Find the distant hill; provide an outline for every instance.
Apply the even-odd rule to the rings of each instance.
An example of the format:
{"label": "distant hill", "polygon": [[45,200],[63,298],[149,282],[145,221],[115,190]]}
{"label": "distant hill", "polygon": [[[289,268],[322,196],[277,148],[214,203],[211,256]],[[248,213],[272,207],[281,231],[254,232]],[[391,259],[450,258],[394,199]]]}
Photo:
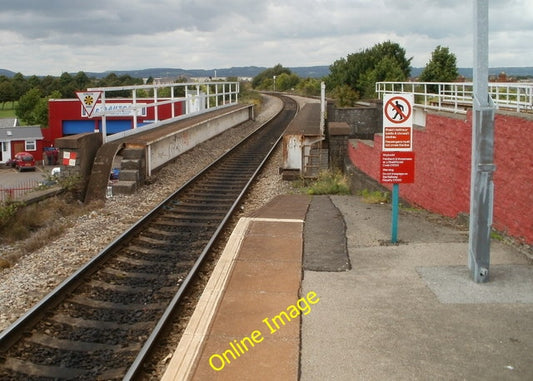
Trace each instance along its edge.
{"label": "distant hill", "polygon": [[[264,67],[248,66],[242,67],[220,68],[207,70],[203,69],[158,68],[152,68],[136,70],[113,71],[97,72],[84,72],[89,77],[98,78],[102,78],[112,73],[119,75],[129,75],[135,78],[164,78],[168,77],[175,78],[182,76],[189,77],[254,77],[268,68]],[[293,73],[303,78],[323,78],[329,74],[329,66],[292,67],[289,68]],[[489,69],[489,75],[495,76],[503,72],[512,77],[533,77],[533,67],[496,67]],[[472,78],[473,68],[458,68],[459,74],[467,78]],[[411,77],[418,77],[424,68],[419,67],[411,68]],[[0,69],[0,75],[4,75],[10,79],[14,76],[15,72],[8,70]],[[70,73],[74,75],[77,73]]]}
{"label": "distant hill", "polygon": [[16,73],[9,70],[4,69],[0,69],[0,75],[3,75],[9,78],[12,78]]}
{"label": "distant hill", "polygon": [[[157,68],[153,68],[138,70],[116,71],[108,71],[101,73],[86,73],[89,77],[102,78],[112,73],[119,75],[129,75],[136,78],[146,78],[151,77],[155,78],[176,77],[184,76],[189,77],[254,77],[268,68],[265,67],[247,66],[249,67],[237,67],[214,69],[209,70],[201,69],[193,69]],[[309,77],[316,78],[320,78],[329,74],[329,66],[314,66],[310,67],[300,67],[288,68],[294,73],[303,78]]]}
{"label": "distant hill", "polygon": [[[101,78],[111,73],[119,75],[129,75],[136,78],[161,77],[177,77],[181,76],[192,77],[254,77],[268,68],[264,67],[249,66],[247,67],[235,67],[206,70],[202,69],[191,70],[167,68],[155,68],[139,70],[119,71],[109,71],[101,73],[86,73],[89,77]],[[288,67],[292,72],[302,78],[322,78],[329,75],[329,66],[322,66],[300,67]],[[529,76],[533,77],[533,67],[496,67],[489,69],[489,75],[494,76],[504,72],[509,76],[515,77],[519,76],[522,77]],[[473,73],[473,68],[458,68],[459,75],[472,79]],[[411,77],[418,77],[424,68],[420,67],[415,67],[411,69]]]}

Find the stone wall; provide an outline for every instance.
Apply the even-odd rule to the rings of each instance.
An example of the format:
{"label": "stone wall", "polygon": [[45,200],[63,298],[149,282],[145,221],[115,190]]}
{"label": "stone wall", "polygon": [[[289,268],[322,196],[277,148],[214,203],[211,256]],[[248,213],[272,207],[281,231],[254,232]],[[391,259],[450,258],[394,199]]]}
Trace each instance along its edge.
{"label": "stone wall", "polygon": [[329,122],[327,127],[329,150],[329,166],[333,169],[344,170],[344,159],[347,155],[347,144],[351,131],[349,125],[344,122]]}
{"label": "stone wall", "polygon": [[353,137],[363,139],[371,139],[374,133],[382,132],[382,102],[377,103],[367,103],[354,107],[342,108],[328,107],[328,120],[335,122],[346,122],[350,128],[350,136]]}

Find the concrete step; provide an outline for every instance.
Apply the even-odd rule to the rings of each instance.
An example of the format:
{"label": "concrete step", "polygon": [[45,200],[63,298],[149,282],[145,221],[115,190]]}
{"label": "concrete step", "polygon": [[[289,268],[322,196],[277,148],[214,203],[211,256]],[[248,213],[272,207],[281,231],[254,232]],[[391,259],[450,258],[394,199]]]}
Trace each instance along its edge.
{"label": "concrete step", "polygon": [[137,170],[141,168],[143,161],[142,159],[122,159],[121,164],[121,169],[126,170],[131,170],[135,169]]}
{"label": "concrete step", "polygon": [[119,181],[133,181],[138,182],[139,180],[139,171],[135,169],[121,169],[120,173],[119,174]]}
{"label": "concrete step", "polygon": [[113,194],[132,194],[136,192],[137,188],[137,182],[135,181],[128,181],[120,180],[114,183],[113,184]]}
{"label": "concrete step", "polygon": [[310,154],[306,156],[308,160],[304,170],[304,178],[317,178],[320,171],[329,169],[329,153],[328,149],[322,148],[312,148]]}
{"label": "concrete step", "polygon": [[367,145],[371,147],[374,147],[374,140],[358,139],[357,138],[357,142],[359,142],[363,144]]}
{"label": "concrete step", "polygon": [[144,154],[145,150],[143,149],[128,148],[124,148],[120,153],[123,159],[140,159],[144,157]]}

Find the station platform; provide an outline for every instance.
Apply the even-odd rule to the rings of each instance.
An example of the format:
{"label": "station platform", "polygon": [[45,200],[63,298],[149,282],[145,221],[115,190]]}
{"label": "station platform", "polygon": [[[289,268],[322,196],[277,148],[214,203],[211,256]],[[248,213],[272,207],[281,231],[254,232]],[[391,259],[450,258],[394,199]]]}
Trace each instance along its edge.
{"label": "station platform", "polygon": [[312,178],[316,178],[321,170],[327,170],[328,166],[328,151],[323,143],[325,138],[324,131],[321,130],[321,104],[317,101],[307,103],[300,105],[300,110],[296,116],[289,125],[283,135],[282,141],[283,157],[283,162],[281,166],[281,171],[283,179],[290,180],[294,180],[301,177]]}
{"label": "station platform", "polygon": [[[152,171],[160,167],[201,143],[229,129],[254,118],[252,105],[246,104],[235,104],[226,106],[200,114],[192,115],[159,127],[145,130],[141,126],[135,134],[120,137],[117,133],[117,138],[98,147],[94,155],[79,153],[80,157],[94,158],[94,160],[86,160],[85,166],[90,168],[89,178],[85,198],[86,202],[105,199],[111,170],[116,169],[119,174],[118,181],[111,184],[114,194],[119,193],[132,194],[148,178],[152,175]],[[73,138],[66,137],[57,143],[64,150],[68,148],[75,152],[80,144]]]}
{"label": "station platform", "polygon": [[276,198],[253,215],[239,220],[162,379],[167,380],[412,380],[420,379],[517,380],[533,379],[533,363],[531,355],[533,344],[533,265],[525,254],[498,241],[492,241],[490,279],[488,283],[474,284],[467,269],[468,231],[423,211],[401,210],[399,224],[399,245],[390,244],[390,205],[370,204],[357,196],[328,196],[284,195]]}

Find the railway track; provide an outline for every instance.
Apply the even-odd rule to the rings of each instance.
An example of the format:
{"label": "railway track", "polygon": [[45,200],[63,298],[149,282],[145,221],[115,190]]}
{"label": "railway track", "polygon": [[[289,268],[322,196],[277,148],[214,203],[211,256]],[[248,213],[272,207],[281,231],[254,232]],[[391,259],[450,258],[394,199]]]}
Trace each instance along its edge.
{"label": "railway track", "polygon": [[296,102],[283,96],[284,108],[277,116],[183,186],[125,232],[98,255],[59,286],[10,327],[0,334],[0,380],[106,380],[134,378],[189,284],[221,231],[297,111]]}

